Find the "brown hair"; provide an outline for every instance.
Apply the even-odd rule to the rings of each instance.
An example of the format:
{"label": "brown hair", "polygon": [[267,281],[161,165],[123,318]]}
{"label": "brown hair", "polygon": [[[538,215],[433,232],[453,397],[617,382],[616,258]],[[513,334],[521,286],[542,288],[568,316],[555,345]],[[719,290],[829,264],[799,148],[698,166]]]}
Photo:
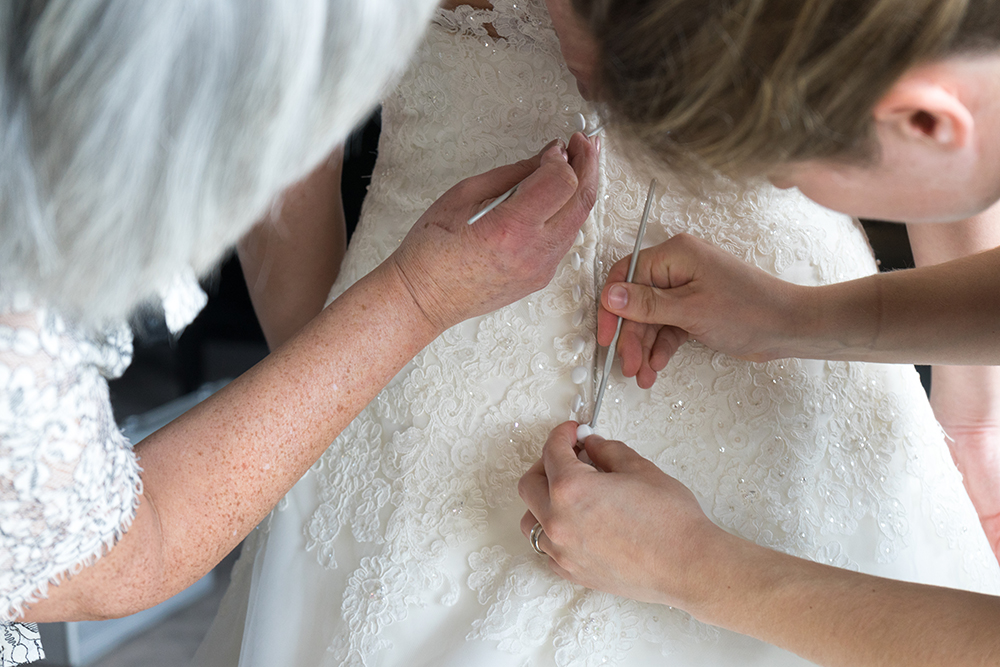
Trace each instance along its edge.
{"label": "brown hair", "polygon": [[596,93],[606,106],[607,122],[651,152],[653,157],[674,164],[699,164],[733,174],[790,161],[818,158],[869,159],[877,154],[871,111],[876,103],[905,71],[914,65],[954,54],[1000,48],[1000,3],[996,0],[573,0],[575,9],[595,37],[601,51]]}

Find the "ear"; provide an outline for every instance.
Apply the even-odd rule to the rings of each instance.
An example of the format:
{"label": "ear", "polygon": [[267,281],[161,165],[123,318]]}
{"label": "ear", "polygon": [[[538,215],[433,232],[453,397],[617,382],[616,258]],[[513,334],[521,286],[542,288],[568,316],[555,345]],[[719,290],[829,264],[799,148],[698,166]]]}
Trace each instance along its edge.
{"label": "ear", "polygon": [[920,77],[904,75],[876,105],[873,111],[874,118],[882,136],[888,133],[896,138],[928,144],[945,151],[955,151],[967,148],[972,140],[974,128],[974,120],[971,112],[957,95],[943,87],[940,83]]}

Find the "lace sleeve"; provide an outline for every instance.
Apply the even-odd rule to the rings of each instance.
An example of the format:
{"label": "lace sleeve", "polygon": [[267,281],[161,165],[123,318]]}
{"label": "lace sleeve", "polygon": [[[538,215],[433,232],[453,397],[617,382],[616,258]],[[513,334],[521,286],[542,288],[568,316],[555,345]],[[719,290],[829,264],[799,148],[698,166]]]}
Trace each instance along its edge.
{"label": "lace sleeve", "polygon": [[[119,376],[131,359],[131,333],[123,326],[101,337],[66,325],[61,318],[44,308],[21,309],[0,300],[0,624],[20,617],[25,606],[46,596],[48,586],[94,562],[121,537],[132,521],[141,488],[138,463],[125,438],[115,425],[106,378]],[[21,649],[9,649],[9,645],[36,636],[28,625],[3,625],[2,665],[7,665],[7,654],[22,658]]]}
{"label": "lace sleeve", "polygon": [[14,624],[0,624],[0,667],[13,667],[42,659],[44,656],[37,627],[33,624]]}

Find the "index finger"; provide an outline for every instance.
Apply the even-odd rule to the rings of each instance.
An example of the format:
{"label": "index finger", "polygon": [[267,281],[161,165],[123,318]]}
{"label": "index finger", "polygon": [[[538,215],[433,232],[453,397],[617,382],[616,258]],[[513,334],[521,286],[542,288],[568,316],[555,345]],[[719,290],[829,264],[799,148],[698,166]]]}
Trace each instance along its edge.
{"label": "index finger", "polygon": [[[526,179],[539,169],[544,155],[553,150],[560,153],[564,151],[563,143],[557,139],[548,143],[537,153],[531,156],[513,163],[499,166],[482,173],[470,177],[464,180],[477,191],[481,190],[485,200],[495,198]],[[564,160],[569,160],[567,156]]]}
{"label": "index finger", "polygon": [[557,214],[549,220],[557,235],[565,235],[568,239],[580,228],[589,215],[596,201],[599,176],[598,148],[599,138],[589,138],[578,132],[571,137],[567,149],[570,164],[577,178],[577,189]]}

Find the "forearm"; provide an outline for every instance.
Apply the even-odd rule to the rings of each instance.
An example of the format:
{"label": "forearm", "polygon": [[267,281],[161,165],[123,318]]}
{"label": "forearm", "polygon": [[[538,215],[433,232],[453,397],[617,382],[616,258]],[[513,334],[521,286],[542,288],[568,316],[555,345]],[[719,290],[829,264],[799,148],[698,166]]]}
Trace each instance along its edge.
{"label": "forearm", "polygon": [[387,263],[355,285],[291,340],[231,384],[177,420],[144,440],[136,449],[143,467],[144,497],[135,522],[118,545],[95,564],[50,591],[50,599],[34,606],[26,621],[74,620],[132,613],[169,597],[205,574],[253,528],[360,411],[407,362],[440,332],[426,321],[392,263]]}
{"label": "forearm", "polygon": [[885,667],[995,665],[1000,659],[1000,598],[975,593],[883,579],[807,561],[766,549],[720,531],[692,580],[700,582],[703,591],[688,609],[699,619],[782,647],[826,667]]}
{"label": "forearm", "polygon": [[269,345],[273,350],[286,341],[322,310],[339,269],[346,247],[346,235],[341,193],[342,152],[340,148],[305,179],[284,192],[276,219],[269,218],[255,226],[236,247],[257,317]]}
{"label": "forearm", "polygon": [[853,281],[818,287],[794,287],[793,322],[796,334],[784,347],[789,356],[896,363],[965,364],[1000,364],[1000,347],[996,343],[1000,328],[1000,250],[991,251],[933,266],[876,275]]}
{"label": "forearm", "polygon": [[821,288],[798,288],[798,310],[812,315],[792,322],[790,331],[800,322],[806,323],[805,339],[797,356],[882,362],[938,364],[934,370],[935,382],[971,395],[981,407],[982,392],[993,393],[1000,384],[1000,369],[955,368],[959,365],[1000,363],[1000,346],[995,345],[1000,328],[1000,254],[989,252],[1000,245],[1000,206],[995,206],[967,221],[944,224],[914,224],[907,227],[916,270],[897,271]]}

